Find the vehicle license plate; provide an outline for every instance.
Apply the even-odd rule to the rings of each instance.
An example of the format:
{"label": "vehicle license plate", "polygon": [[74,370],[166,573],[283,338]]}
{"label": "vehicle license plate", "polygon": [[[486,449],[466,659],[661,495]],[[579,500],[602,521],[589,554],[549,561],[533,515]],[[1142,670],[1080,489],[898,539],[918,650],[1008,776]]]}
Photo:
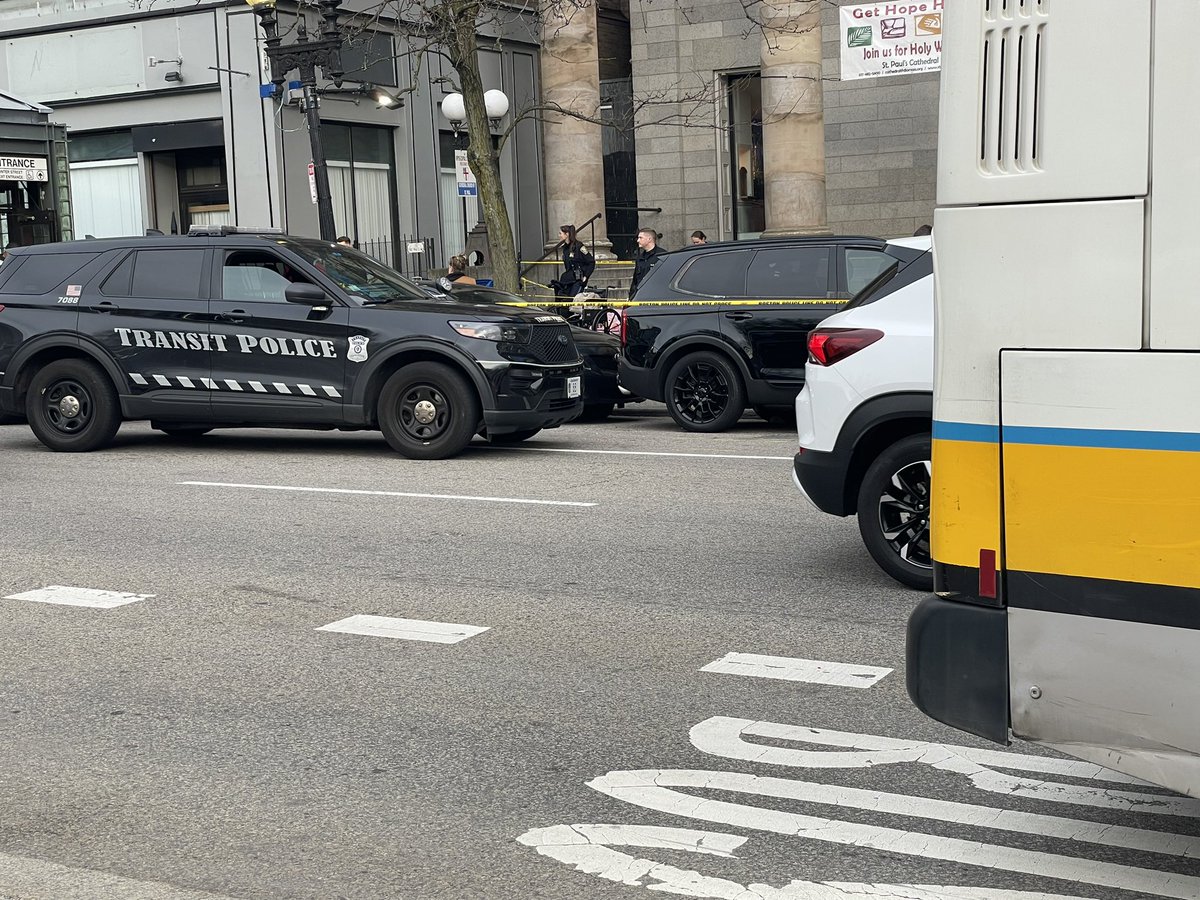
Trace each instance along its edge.
{"label": "vehicle license plate", "polygon": [[567,377],[567,398],[578,398],[581,394],[581,376]]}

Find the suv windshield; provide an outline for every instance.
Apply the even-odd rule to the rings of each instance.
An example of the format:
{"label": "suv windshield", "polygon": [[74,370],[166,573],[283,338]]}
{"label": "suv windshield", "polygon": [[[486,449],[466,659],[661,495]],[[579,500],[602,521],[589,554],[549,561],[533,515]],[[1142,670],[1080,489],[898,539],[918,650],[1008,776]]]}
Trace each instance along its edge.
{"label": "suv windshield", "polygon": [[281,239],[276,242],[300,256],[354,297],[365,303],[384,303],[399,300],[429,300],[429,294],[419,288],[395,270],[354,249],[313,240]]}

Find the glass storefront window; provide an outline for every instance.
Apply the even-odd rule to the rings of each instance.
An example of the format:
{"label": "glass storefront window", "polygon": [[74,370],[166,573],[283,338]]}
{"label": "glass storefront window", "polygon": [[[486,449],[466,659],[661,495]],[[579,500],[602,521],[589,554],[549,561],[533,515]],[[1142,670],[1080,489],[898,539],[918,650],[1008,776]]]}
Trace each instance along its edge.
{"label": "glass storefront window", "polygon": [[757,73],[729,75],[727,81],[729,136],[731,209],[733,237],[737,239],[757,238],[765,227],[765,215],[761,76]]}
{"label": "glass storefront window", "polygon": [[396,265],[399,250],[395,245],[396,223],[394,129],[383,127],[324,122],[321,126],[322,141],[326,156],[336,227],[339,235],[349,236],[364,253],[388,265]]}

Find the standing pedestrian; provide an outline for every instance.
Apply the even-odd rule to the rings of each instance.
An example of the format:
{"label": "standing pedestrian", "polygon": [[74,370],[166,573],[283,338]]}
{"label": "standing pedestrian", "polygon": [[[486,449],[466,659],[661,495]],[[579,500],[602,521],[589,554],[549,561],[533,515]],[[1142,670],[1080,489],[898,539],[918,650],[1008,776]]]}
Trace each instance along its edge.
{"label": "standing pedestrian", "polygon": [[560,226],[561,259],[564,269],[562,275],[553,284],[556,295],[569,298],[573,298],[586,288],[588,280],[593,273],[596,265],[594,257],[585,245],[577,239],[575,226],[569,224]]}
{"label": "standing pedestrian", "polygon": [[702,230],[695,230],[690,237],[692,245],[701,245],[707,243],[707,236]]}
{"label": "standing pedestrian", "polygon": [[658,234],[653,228],[640,228],[637,235],[637,242],[640,249],[635,259],[634,273],[630,288],[629,297],[633,298],[639,286],[649,272],[660,260],[664,253],[657,243]]}
{"label": "standing pedestrian", "polygon": [[445,279],[455,284],[468,285],[476,285],[477,281],[472,277],[466,274],[465,270],[468,266],[468,261],[466,255],[456,255],[450,258],[448,265],[448,273]]}
{"label": "standing pedestrian", "polygon": [[353,242],[350,237],[346,236],[340,236],[336,239],[336,243],[343,246],[353,248]]}

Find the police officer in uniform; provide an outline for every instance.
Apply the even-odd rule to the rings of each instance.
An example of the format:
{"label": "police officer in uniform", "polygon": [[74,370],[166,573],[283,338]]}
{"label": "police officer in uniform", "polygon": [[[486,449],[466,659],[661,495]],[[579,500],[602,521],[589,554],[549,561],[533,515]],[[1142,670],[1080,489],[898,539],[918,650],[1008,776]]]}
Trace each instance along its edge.
{"label": "police officer in uniform", "polygon": [[659,261],[665,252],[657,245],[657,232],[651,228],[640,228],[637,237],[637,242],[640,249],[635,259],[634,272],[629,294],[630,298],[634,297],[639,286],[649,272]]}

